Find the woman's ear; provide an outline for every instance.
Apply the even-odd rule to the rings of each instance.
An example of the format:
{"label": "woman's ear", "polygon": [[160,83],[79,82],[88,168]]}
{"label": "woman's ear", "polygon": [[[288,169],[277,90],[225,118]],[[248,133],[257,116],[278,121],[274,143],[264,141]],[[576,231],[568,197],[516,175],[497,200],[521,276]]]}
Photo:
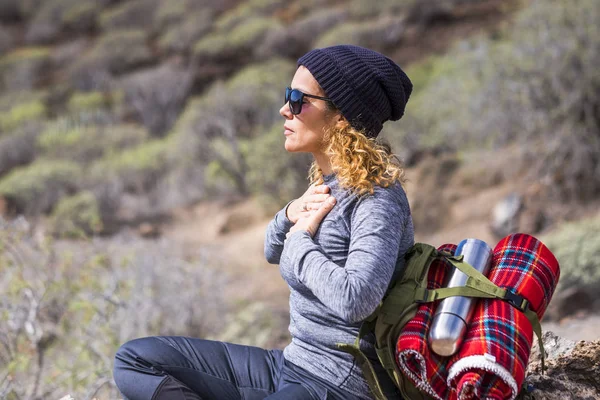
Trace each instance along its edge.
{"label": "woman's ear", "polygon": [[349,126],[349,123],[343,115],[339,112],[334,116],[334,122],[336,129],[340,130],[345,129]]}

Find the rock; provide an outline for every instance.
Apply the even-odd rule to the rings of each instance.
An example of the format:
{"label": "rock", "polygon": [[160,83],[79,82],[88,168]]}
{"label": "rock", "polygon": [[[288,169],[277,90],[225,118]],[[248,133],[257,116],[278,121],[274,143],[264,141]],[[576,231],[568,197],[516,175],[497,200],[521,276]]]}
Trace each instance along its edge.
{"label": "rock", "polygon": [[546,351],[546,370],[542,375],[539,350],[535,344],[532,352],[528,368],[528,375],[525,381],[528,388],[528,392],[524,399],[547,400],[580,399],[585,400],[600,399],[600,339],[590,342],[582,341],[576,342],[559,337],[550,332],[546,332],[543,336],[544,347]]}
{"label": "rock", "polygon": [[568,318],[578,313],[590,313],[594,311],[598,299],[597,289],[592,287],[580,286],[571,286],[573,287],[562,288],[556,292],[546,312],[545,317],[549,320],[561,320],[565,318]]}
{"label": "rock", "polygon": [[517,231],[520,212],[522,211],[523,205],[522,197],[517,193],[511,193],[499,202],[493,209],[493,217],[491,227],[492,232],[499,237],[504,237]]}
{"label": "rock", "polygon": [[154,224],[148,223],[149,222],[144,222],[138,226],[137,231],[140,236],[146,238],[156,238],[160,237],[162,233],[160,227]]}

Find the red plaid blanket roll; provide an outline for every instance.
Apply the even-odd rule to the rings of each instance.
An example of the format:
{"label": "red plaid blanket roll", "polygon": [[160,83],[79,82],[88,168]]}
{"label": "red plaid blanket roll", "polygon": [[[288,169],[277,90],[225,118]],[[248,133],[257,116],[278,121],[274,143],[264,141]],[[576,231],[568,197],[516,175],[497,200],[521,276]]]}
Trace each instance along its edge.
{"label": "red plaid blanket roll", "polygon": [[[494,299],[479,300],[469,325],[465,339],[457,354],[447,364],[448,373],[447,384],[455,388],[459,399],[484,399],[512,400],[516,397],[524,380],[533,338],[532,325],[523,313],[505,301]],[[494,249],[493,265],[488,278],[499,287],[508,289],[528,300],[531,308],[541,319],[556,287],[559,277],[559,265],[556,259],[545,245],[534,237],[526,234],[512,234],[501,240]]]}

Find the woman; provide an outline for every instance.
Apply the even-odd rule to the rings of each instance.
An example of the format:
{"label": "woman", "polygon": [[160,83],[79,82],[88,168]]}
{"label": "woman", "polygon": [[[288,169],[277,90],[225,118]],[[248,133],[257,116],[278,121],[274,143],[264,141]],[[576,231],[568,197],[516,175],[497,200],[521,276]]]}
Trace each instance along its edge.
{"label": "woman", "polygon": [[[265,256],[269,262],[279,264],[282,277],[290,287],[290,331],[293,341],[282,351],[181,337],[153,337],[134,340],[123,345],[116,354],[114,379],[126,398],[131,399],[332,399],[347,400],[371,398],[369,388],[352,356],[338,350],[335,343],[353,343],[362,321],[373,312],[381,300],[394,274],[402,270],[404,253],[413,243],[413,228],[408,203],[402,187],[403,171],[387,148],[374,142],[385,121],[400,119],[412,89],[411,81],[394,62],[379,53],[356,46],[343,45],[313,50],[301,57],[280,113],[284,118],[285,149],[289,152],[311,152],[315,158],[310,173],[311,185],[303,196],[289,203],[274,216],[266,231]],[[399,398],[396,390],[379,365],[378,374],[388,398]],[[362,342],[364,352],[376,361],[372,345],[372,336]]]}

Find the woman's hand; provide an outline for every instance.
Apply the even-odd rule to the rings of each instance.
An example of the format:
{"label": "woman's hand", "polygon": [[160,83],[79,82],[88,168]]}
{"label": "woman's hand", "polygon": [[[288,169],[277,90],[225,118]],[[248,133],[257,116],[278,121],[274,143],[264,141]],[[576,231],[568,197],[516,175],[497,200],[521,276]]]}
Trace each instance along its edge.
{"label": "woman's hand", "polygon": [[336,199],[330,195],[326,201],[320,202],[318,209],[309,211],[304,213],[286,235],[286,238],[298,231],[306,231],[313,237],[323,219],[331,210],[336,203]]}
{"label": "woman's hand", "polygon": [[331,197],[329,193],[329,187],[325,185],[321,185],[315,186],[313,183],[301,197],[293,201],[288,207],[286,211],[287,218],[293,223],[296,224],[300,218],[310,216],[312,211],[319,209],[322,203]]}

